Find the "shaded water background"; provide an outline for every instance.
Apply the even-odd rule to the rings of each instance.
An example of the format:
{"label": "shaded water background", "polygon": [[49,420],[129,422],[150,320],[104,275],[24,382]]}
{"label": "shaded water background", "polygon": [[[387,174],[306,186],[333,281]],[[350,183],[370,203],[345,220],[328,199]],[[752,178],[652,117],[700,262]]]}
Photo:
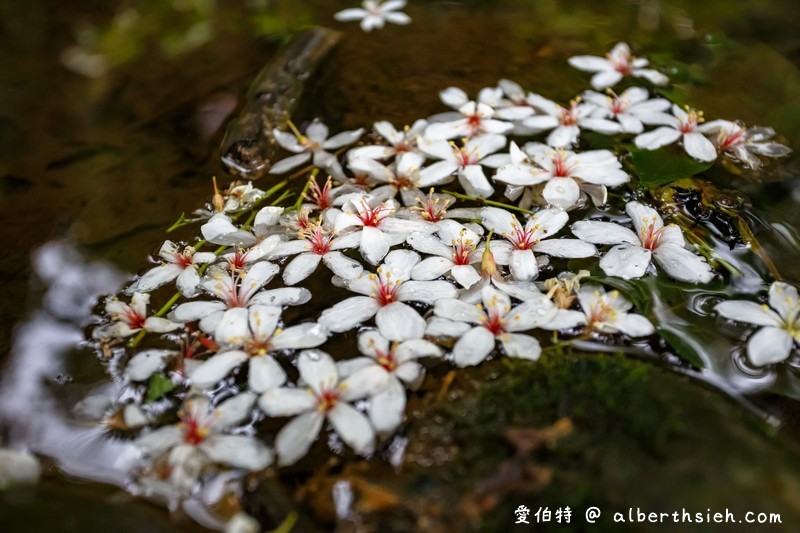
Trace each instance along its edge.
{"label": "shaded water background", "polygon": [[[0,4],[0,196],[7,246],[0,258],[2,293],[0,304],[0,358],[5,360],[12,347],[13,329],[41,305],[42,284],[31,268],[33,253],[48,241],[64,241],[77,247],[87,260],[105,260],[123,272],[138,272],[163,239],[163,230],[181,214],[197,207],[210,196],[210,175],[223,174],[216,155],[223,124],[237,106],[250,80],[292,30],[315,23],[334,26],[348,34],[307,94],[303,119],[319,115],[335,129],[363,127],[380,118],[400,124],[441,110],[437,91],[454,84],[472,93],[505,77],[562,102],[587,87],[587,77],[565,65],[570,55],[602,52],[619,39],[633,43],[652,58],[674,66],[678,88],[674,96],[705,110],[708,117],[740,118],[751,124],[772,125],[793,148],[800,145],[800,36],[796,30],[800,7],[791,0],[764,2],[614,1],[599,6],[587,1],[411,2],[411,26],[364,34],[356,26],[334,24],[331,15],[351,2],[148,2],[26,3],[10,0]],[[753,198],[756,214],[777,227],[762,226],[759,234],[788,282],[800,283],[800,265],[780,234],[793,238],[800,223],[798,157],[788,160],[785,173],[756,183],[742,177],[728,186],[740,188]],[[72,485],[58,479],[46,482],[37,493],[14,503],[15,512],[34,509],[43,500],[59,500],[61,511],[53,503],[53,517],[67,518],[75,506],[95,506],[101,492],[92,484]],[[86,27],[94,27],[100,39],[94,48],[113,59],[106,74],[91,78],[64,67],[64,51],[87,39]],[[54,369],[40,373],[50,389],[77,397],[79,391]],[[796,406],[776,397],[762,403],[791,424]],[[169,526],[162,514],[146,507],[148,530]],[[85,358],[87,382],[103,375],[98,363]],[[709,50],[725,49],[725,36],[739,44],[716,57]],[[88,521],[73,530],[92,530]],[[131,522],[129,531],[145,530]],[[63,500],[67,492],[79,501]]]}

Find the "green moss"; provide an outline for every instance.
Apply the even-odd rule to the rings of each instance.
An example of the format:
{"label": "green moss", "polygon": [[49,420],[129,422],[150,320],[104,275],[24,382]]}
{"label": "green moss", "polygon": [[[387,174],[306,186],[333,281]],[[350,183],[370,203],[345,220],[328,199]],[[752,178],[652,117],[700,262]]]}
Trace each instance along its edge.
{"label": "green moss", "polygon": [[[490,363],[487,368],[466,370],[469,390],[458,401],[442,400],[419,415],[409,429],[410,442],[434,455],[444,449],[456,450],[449,461],[438,467],[407,471],[401,482],[411,494],[420,492],[460,498],[463,510],[464,495],[473,494],[495,477],[503,464],[550,469],[553,478],[545,488],[499,490],[499,504],[484,515],[481,530],[501,531],[513,524],[513,510],[523,503],[531,509],[569,507],[573,510],[573,525],[577,531],[586,526],[582,513],[590,506],[598,506],[606,512],[597,530],[612,529],[613,510],[627,513],[629,506],[659,513],[686,510],[691,513],[730,509],[739,519],[748,511],[781,513],[783,524],[800,524],[800,469],[796,451],[779,438],[769,426],[721,394],[686,377],[620,354],[567,353],[560,356],[546,356],[537,362],[503,360]],[[573,431],[551,448],[542,448],[521,459],[503,435],[508,427],[545,428],[566,417],[573,422]],[[552,523],[553,530],[568,531],[568,525]],[[486,375],[500,376],[487,381]]]}

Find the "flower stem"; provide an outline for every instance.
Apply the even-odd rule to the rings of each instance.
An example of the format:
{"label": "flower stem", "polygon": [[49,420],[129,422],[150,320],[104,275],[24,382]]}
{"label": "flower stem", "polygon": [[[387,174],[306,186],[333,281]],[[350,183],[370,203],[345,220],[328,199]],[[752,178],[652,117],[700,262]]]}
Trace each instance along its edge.
{"label": "flower stem", "polygon": [[474,197],[453,191],[443,190],[442,193],[451,195],[458,199],[472,201],[481,205],[486,205],[499,207],[531,215],[535,215],[535,212],[512,205],[486,199]]}

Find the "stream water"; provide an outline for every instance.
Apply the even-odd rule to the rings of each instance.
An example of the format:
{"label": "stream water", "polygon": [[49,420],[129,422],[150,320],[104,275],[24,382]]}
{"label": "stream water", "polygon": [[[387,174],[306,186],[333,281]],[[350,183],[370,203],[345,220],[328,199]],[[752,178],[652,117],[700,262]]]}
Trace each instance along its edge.
{"label": "stream water", "polygon": [[[471,94],[506,77],[562,102],[586,87],[586,75],[565,66],[570,55],[599,53],[625,39],[667,69],[675,84],[668,97],[704,110],[707,116],[733,118],[774,127],[786,145],[800,147],[800,5],[793,1],[615,1],[605,2],[538,0],[411,1],[412,24],[369,33],[332,19],[348,2],[258,0],[230,2],[138,0],[116,6],[106,2],[7,2],[0,4],[0,195],[8,246],[0,258],[3,293],[0,304],[0,444],[26,448],[42,456],[46,467],[40,485],[0,492],[2,531],[190,531],[215,524],[200,508],[174,514],[124,491],[136,454],[125,439],[110,438],[93,421],[102,415],[118,384],[109,383],[100,363],[81,343],[97,297],[114,292],[156,252],[170,223],[205,203],[212,193],[210,176],[224,176],[218,152],[226,122],[237,113],[249,83],[289,34],[315,24],[344,31],[344,38],[308,86],[297,122],[320,116],[335,131],[367,127],[378,118],[400,125],[443,110],[437,92],[455,84]],[[451,399],[466,410],[411,401],[408,440],[395,442],[418,469],[397,481],[390,466],[329,465],[323,457],[283,476],[281,486],[264,488],[249,505],[263,516],[270,516],[268,499],[299,501],[314,517],[300,529],[328,528],[337,516],[329,500],[335,481],[345,479],[374,498],[359,509],[365,515],[390,507],[394,510],[366,524],[401,531],[415,527],[441,531],[448,512],[421,500],[426,497],[467,505],[455,488],[497,482],[492,478],[471,479],[464,471],[474,467],[481,476],[493,459],[491,433],[501,406],[514,404],[509,391],[559,391],[533,406],[585,423],[592,441],[574,443],[545,461],[570,481],[540,499],[554,507],[569,492],[598,497],[599,486],[624,492],[626,484],[661,476],[663,491],[639,487],[642,502],[681,504],[673,493],[690,485],[684,475],[701,477],[700,487],[731,483],[740,489],[714,501],[735,507],[757,493],[763,503],[771,493],[789,522],[800,517],[797,445],[800,440],[800,367],[793,363],[766,371],[750,367],[744,357],[730,357],[737,344],[737,326],[723,326],[710,310],[726,295],[757,292],[770,273],[759,259],[743,249],[731,251],[723,231],[712,238],[717,251],[745,274],[729,285],[686,291],[684,286],[651,282],[654,310],[702,363],[704,372],[691,372],[674,351],[636,345],[629,359],[647,361],[644,370],[612,355],[566,368],[554,362],[550,374],[491,388],[505,368],[498,361],[455,381]],[[800,284],[800,161],[796,152],[759,175],[718,173],[714,186],[738,191],[748,199],[744,215],[785,282]],[[637,418],[626,419],[635,434],[620,437],[614,423],[594,427],[590,391],[566,380],[581,375],[595,392],[617,379],[621,388],[604,395],[602,417],[627,416],[621,404],[634,400],[650,403]],[[595,473],[602,482],[590,487],[578,478],[600,465],[596,457],[569,462],[584,444],[632,469]],[[556,420],[532,413],[514,421],[547,426]],[[434,367],[429,392],[437,388],[447,373]],[[747,452],[762,454],[753,468],[733,469],[747,463]],[[487,519],[482,528],[498,532],[504,526]],[[453,472],[420,471],[449,463]],[[391,498],[404,499],[401,511],[384,502]],[[713,452],[740,439],[741,449]],[[704,502],[700,488],[684,494]],[[598,381],[596,370],[614,377]],[[706,191],[712,201],[724,193]]]}

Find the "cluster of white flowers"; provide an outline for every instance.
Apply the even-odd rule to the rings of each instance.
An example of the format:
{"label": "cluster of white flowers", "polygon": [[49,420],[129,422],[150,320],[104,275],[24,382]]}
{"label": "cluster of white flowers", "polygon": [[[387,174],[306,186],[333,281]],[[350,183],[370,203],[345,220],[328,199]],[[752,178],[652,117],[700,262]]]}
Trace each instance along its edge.
{"label": "cluster of white flowers", "polygon": [[[631,187],[624,209],[628,218],[574,220],[590,198],[597,208],[608,204],[608,188],[619,188],[633,180],[613,150],[579,150],[581,130],[634,138],[636,146],[652,149],[680,140],[690,156],[707,162],[723,154],[754,168],[762,164],[757,155],[782,156],[789,149],[769,141],[771,129],[745,129],[734,122],[714,121],[701,125],[702,113],[683,111],[639,86],[606,96],[590,90],[565,107],[503,79],[471,100],[464,91],[452,87],[441,92],[441,102],[454,109],[399,129],[386,122],[376,122],[370,139],[344,151],[365,136],[362,129],[329,136],[329,128],[316,118],[303,130],[273,131],[276,141],[292,155],[273,164],[270,174],[282,175],[308,164],[295,175],[310,174],[305,193],[290,207],[263,204],[271,194],[241,183],[215,195],[200,229],[203,239],[185,246],[166,240],[158,255],[164,262],[140,276],[126,289],[131,303],[113,297],[106,302],[107,320],[96,328],[93,336],[130,386],[143,431],[137,442],[149,460],[142,476],[173,498],[185,497],[199,481],[225,467],[255,472],[272,464],[291,465],[305,456],[328,422],[332,431],[357,454],[368,455],[402,426],[408,391],[416,390],[425,376],[424,358],[445,359],[462,368],[498,355],[531,360],[539,359],[547,332],[619,343],[655,334],[658,326],[631,311],[633,305],[617,292],[602,288],[602,274],[629,280],[660,273],[682,282],[709,283],[716,275],[712,265],[685,243],[683,231],[646,203],[646,193]],[[778,314],[748,305],[720,305],[722,315],[766,326],[749,343],[775,342],[775,350],[750,355],[757,365],[785,360],[800,331],[796,290],[779,285],[769,301]],[[660,85],[668,80],[620,43],[605,59],[583,56],[569,60],[575,67],[593,72],[592,87],[602,89],[632,75]],[[361,18],[365,30],[404,20],[395,11],[405,2],[365,2],[365,13],[349,10],[338,14],[341,20]],[[581,259],[583,265],[597,265],[598,279],[582,287],[561,259]],[[153,316],[146,314],[151,292],[173,282],[179,292]],[[290,418],[273,437],[263,440],[263,420]],[[342,348],[346,333],[357,328],[350,350]],[[143,338],[171,346],[137,348]],[[213,253],[198,250],[209,243],[220,247]],[[322,350],[335,342],[335,358]],[[163,425],[172,412],[174,425]]]}

